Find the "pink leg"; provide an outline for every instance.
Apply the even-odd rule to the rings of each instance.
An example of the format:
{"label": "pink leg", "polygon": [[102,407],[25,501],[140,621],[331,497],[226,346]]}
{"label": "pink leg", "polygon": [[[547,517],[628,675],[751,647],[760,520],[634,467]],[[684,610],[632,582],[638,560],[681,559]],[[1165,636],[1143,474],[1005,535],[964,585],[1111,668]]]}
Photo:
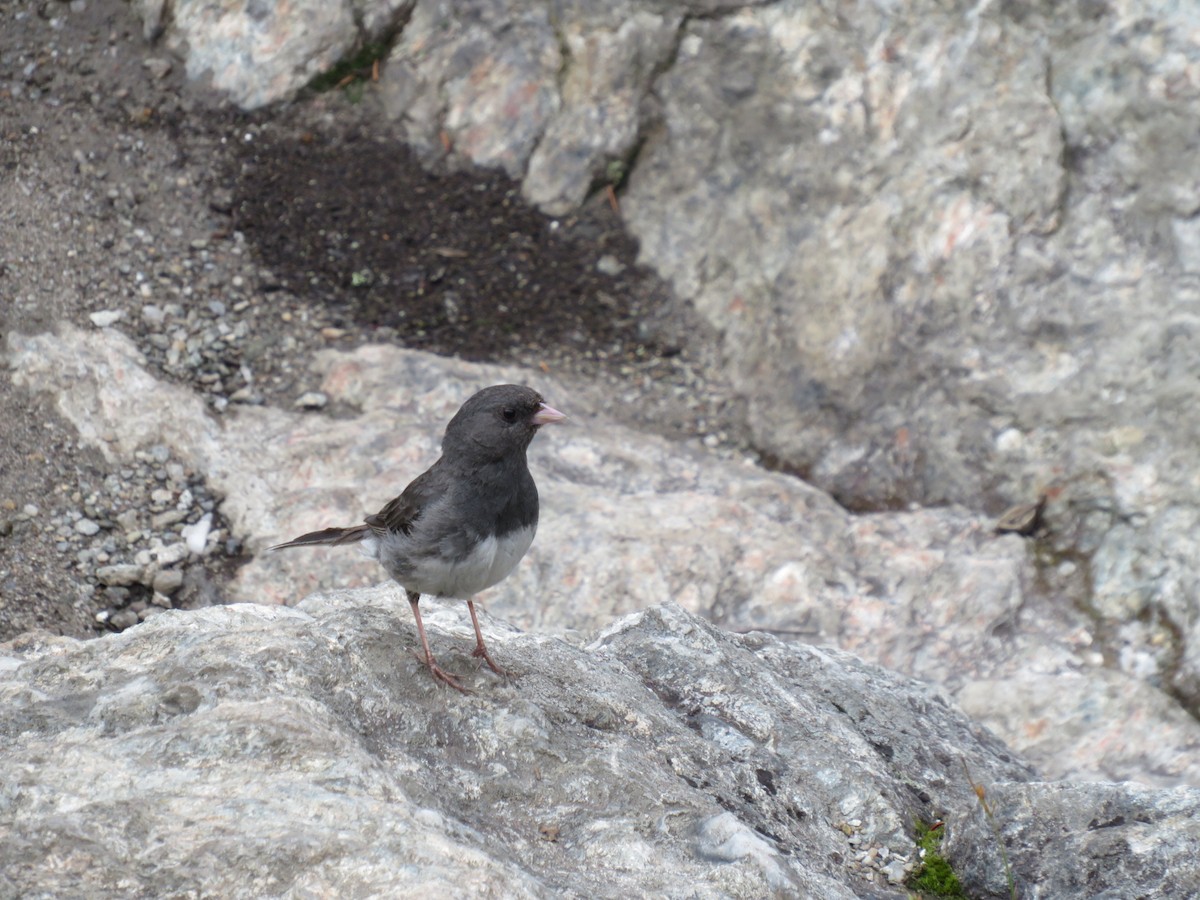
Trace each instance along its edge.
{"label": "pink leg", "polygon": [[472,651],[472,655],[476,657],[482,657],[491,669],[499,675],[504,676],[509,674],[492,659],[485,645],[473,601],[469,600],[467,602],[474,628],[477,641],[476,648]]}
{"label": "pink leg", "polygon": [[406,592],[414,615],[419,637],[424,653],[424,661],[434,678],[465,694],[472,693],[469,689],[465,688],[452,676],[437,665],[431,652],[424,628],[418,605],[421,594],[411,592]]}

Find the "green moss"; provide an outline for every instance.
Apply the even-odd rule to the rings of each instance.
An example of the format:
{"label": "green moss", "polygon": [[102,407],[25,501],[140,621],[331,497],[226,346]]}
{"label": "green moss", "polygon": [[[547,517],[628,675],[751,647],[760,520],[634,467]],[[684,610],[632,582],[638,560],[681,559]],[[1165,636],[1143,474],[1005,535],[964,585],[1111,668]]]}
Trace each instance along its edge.
{"label": "green moss", "polygon": [[309,83],[309,88],[318,92],[326,92],[343,85],[349,89],[354,88],[361,92],[361,81],[371,77],[374,64],[385,56],[390,48],[390,42],[367,43],[353,55],[344,58],[327,71],[313,78]]}
{"label": "green moss", "polygon": [[949,864],[939,853],[944,831],[941,827],[934,828],[924,823],[916,823],[916,842],[925,852],[923,865],[914,871],[907,881],[906,886],[924,897],[942,897],[967,899],[959,881]]}

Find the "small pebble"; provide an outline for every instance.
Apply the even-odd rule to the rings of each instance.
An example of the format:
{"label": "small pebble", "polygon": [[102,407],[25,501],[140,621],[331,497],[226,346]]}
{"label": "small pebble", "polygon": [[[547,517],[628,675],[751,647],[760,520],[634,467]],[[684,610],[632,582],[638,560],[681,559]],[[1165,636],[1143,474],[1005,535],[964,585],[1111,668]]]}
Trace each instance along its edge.
{"label": "small pebble", "polygon": [[199,521],[182,529],[181,534],[191,552],[198,555],[204,552],[208,536],[211,529],[212,515],[208,512]]}
{"label": "small pebble", "polygon": [[186,510],[172,509],[154,515],[151,519],[151,524],[154,529],[161,530],[184,520],[187,515]]}
{"label": "small pebble", "polygon": [[611,277],[619,275],[625,270],[625,266],[614,256],[610,254],[606,254],[597,259],[596,268],[601,274]]}
{"label": "small pebble", "polygon": [[104,310],[89,314],[89,318],[96,327],[103,328],[110,327],[124,317],[124,310]]}
{"label": "small pebble", "polygon": [[97,579],[103,584],[109,586],[128,586],[139,582],[143,576],[144,566],[135,564],[116,564],[98,568],[95,572]]}
{"label": "small pebble", "polygon": [[95,522],[85,517],[80,519],[76,522],[74,527],[77,532],[85,536],[93,536],[99,532],[100,526]]}
{"label": "small pebble", "polygon": [[165,569],[160,571],[155,575],[152,583],[153,589],[157,594],[167,596],[171,595],[181,587],[183,582],[183,572],[177,569]]}
{"label": "small pebble", "polygon": [[251,405],[261,405],[264,401],[263,397],[248,386],[239,389],[229,396],[229,400],[235,403],[239,403]]}
{"label": "small pebble", "polygon": [[328,398],[325,393],[317,391],[311,391],[303,394],[294,401],[293,406],[302,409],[320,409],[325,407],[328,402]]}
{"label": "small pebble", "polygon": [[149,58],[143,61],[143,65],[153,77],[160,80],[166,77],[172,71],[172,65],[169,60],[162,58]]}
{"label": "small pebble", "polygon": [[112,627],[118,630],[124,630],[137,624],[139,620],[137,612],[127,608],[113,613],[108,620],[108,624]]}
{"label": "small pebble", "polygon": [[183,542],[179,542],[153,549],[152,552],[160,565],[166,567],[182,561],[187,558],[189,548],[187,544]]}

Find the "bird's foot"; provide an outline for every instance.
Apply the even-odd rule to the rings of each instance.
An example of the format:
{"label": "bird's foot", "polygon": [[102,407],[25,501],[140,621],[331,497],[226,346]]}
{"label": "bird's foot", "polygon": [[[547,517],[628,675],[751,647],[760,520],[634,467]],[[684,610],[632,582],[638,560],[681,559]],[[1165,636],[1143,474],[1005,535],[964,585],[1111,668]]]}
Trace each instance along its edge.
{"label": "bird's foot", "polygon": [[435,680],[440,681],[457,690],[465,695],[473,695],[473,691],[463,686],[457,679],[457,678],[444,670],[431,658],[427,658],[419,654],[414,654],[420,662],[426,666]]}
{"label": "bird's foot", "polygon": [[497,674],[505,677],[509,674],[507,670],[497,664],[490,656],[486,648],[483,644],[478,644],[471,654],[473,657],[482,658],[493,671]]}

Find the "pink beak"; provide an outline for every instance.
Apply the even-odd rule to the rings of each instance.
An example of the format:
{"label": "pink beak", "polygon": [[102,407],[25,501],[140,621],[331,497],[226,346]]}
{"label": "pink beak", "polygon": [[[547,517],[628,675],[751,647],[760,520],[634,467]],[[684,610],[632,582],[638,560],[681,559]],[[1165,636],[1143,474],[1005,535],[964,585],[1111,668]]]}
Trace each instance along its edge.
{"label": "pink beak", "polygon": [[534,415],[532,419],[533,424],[539,426],[561,422],[567,418],[564,414],[543,403]]}

